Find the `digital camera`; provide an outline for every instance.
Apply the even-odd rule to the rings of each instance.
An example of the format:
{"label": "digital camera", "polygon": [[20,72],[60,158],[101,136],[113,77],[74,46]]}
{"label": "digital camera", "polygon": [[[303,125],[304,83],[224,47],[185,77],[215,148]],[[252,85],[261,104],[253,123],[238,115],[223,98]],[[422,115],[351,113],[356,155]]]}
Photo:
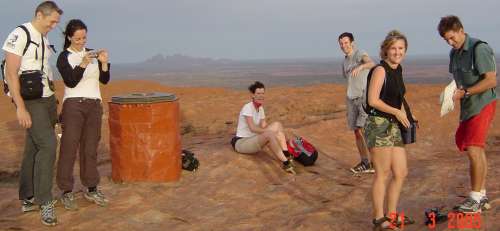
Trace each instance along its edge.
{"label": "digital camera", "polygon": [[92,58],[97,58],[99,55],[99,51],[93,50],[92,50],[88,52],[89,56]]}

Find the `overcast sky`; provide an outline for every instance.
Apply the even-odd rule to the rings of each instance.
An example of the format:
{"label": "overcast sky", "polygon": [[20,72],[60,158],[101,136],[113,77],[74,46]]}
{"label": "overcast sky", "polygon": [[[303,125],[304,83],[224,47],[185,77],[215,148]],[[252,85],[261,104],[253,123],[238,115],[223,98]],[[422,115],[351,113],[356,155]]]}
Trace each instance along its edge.
{"label": "overcast sky", "polygon": [[[369,52],[372,57],[377,59],[378,47],[387,32],[392,29],[398,29],[407,35],[409,40],[408,55],[447,55],[449,48],[437,33],[436,27],[441,16],[455,14],[462,19],[466,32],[488,42],[497,53],[500,49],[500,0],[362,0],[358,1],[330,0],[142,0],[138,1],[126,0],[64,0],[55,2],[64,10],[60,25],[63,29],[69,19],[80,18],[86,23],[89,29],[88,38],[88,48],[108,48],[112,62],[118,63],[142,61],[156,54],[172,55],[181,54],[198,57],[245,59],[280,58],[341,57],[341,52],[338,47],[337,38],[339,34],[345,31],[353,32],[359,47]],[[0,18],[0,38],[3,44],[9,32],[18,25],[31,19],[35,8],[39,1],[27,0],[0,0],[2,7]],[[56,29],[49,34],[50,41],[61,50],[63,38],[60,29]]]}

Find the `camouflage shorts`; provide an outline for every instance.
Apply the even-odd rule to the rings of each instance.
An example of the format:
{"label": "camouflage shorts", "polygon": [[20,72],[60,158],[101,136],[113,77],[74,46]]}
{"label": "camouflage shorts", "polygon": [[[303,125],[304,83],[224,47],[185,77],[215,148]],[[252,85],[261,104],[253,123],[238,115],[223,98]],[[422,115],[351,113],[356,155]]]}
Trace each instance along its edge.
{"label": "camouflage shorts", "polygon": [[365,126],[365,137],[367,144],[368,148],[379,147],[398,146],[403,147],[404,145],[402,141],[401,132],[397,122],[390,122],[387,118],[376,116],[370,115],[367,119]]}

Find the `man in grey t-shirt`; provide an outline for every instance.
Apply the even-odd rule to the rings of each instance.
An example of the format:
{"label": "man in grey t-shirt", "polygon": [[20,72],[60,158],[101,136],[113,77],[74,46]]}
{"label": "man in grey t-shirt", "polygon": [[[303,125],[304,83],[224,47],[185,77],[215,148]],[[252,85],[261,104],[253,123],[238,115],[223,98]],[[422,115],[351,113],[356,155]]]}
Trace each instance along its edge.
{"label": "man in grey t-shirt", "polygon": [[363,135],[363,129],[367,116],[363,108],[363,103],[365,100],[365,91],[368,72],[375,65],[366,52],[359,50],[355,48],[353,33],[345,32],[339,36],[338,40],[341,50],[345,53],[345,58],[342,65],[343,75],[347,80],[347,96],[346,100],[347,110],[347,120],[349,128],[354,131],[357,146],[361,160],[359,164],[350,169],[354,173],[373,173],[374,170],[369,160],[368,155],[369,152]]}

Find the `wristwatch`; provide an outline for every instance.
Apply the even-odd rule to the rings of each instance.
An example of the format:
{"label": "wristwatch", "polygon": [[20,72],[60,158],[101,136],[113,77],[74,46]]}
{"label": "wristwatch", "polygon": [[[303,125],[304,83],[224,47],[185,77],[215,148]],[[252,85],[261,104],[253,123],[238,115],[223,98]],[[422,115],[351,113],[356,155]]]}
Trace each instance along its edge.
{"label": "wristwatch", "polygon": [[463,89],[465,93],[464,94],[464,98],[467,98],[471,96],[471,93],[466,89],[468,88],[465,88]]}

